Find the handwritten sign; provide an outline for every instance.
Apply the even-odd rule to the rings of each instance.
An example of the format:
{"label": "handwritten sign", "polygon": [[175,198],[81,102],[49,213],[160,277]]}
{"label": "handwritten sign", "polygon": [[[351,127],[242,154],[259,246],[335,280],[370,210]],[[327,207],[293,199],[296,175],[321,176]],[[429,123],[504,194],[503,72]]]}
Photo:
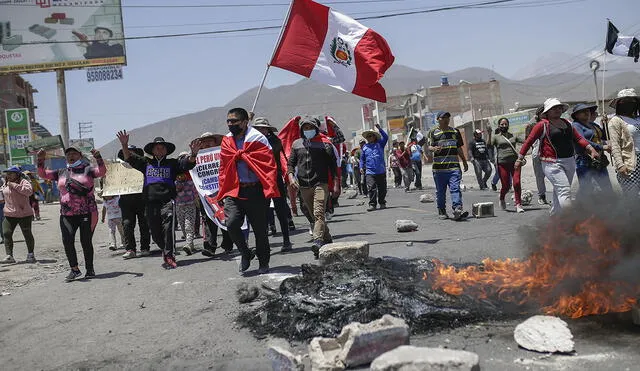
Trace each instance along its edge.
{"label": "handwritten sign", "polygon": [[110,196],[141,193],[143,189],[144,176],[141,172],[132,168],[128,163],[120,162],[115,163],[106,163],[107,170],[106,177],[105,175],[102,196]]}

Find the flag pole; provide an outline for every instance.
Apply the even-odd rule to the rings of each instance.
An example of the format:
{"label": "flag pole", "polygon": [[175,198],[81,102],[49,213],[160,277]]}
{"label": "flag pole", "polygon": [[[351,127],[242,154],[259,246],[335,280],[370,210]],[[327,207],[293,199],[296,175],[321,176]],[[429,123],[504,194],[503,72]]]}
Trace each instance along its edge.
{"label": "flag pole", "polygon": [[269,70],[271,66],[270,64],[274,57],[276,53],[283,36],[285,28],[289,19],[293,4],[295,0],[291,0],[289,6],[288,10],[284,19],[281,28],[277,41],[275,45],[270,59],[267,65],[260,84],[250,112],[254,112],[261,93],[261,91],[265,83]]}
{"label": "flag pole", "polygon": [[602,110],[602,116],[605,117],[605,80],[606,69],[607,51],[607,44],[609,27],[610,19],[607,18],[607,29],[605,41],[604,55],[603,60],[602,81],[602,107],[601,112]]}

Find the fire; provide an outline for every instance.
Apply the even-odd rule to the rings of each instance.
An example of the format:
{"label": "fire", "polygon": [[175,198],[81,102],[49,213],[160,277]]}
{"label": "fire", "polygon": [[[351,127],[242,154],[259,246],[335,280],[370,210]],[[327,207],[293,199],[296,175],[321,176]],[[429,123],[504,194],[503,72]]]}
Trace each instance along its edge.
{"label": "fire", "polygon": [[424,273],[423,278],[431,283],[434,289],[438,289],[452,295],[468,295],[483,299],[490,299],[525,306],[537,306],[545,313],[560,315],[576,318],[589,315],[629,311],[640,295],[640,284],[616,280],[612,276],[617,265],[625,260],[625,254],[614,232],[603,222],[593,216],[569,229],[557,224],[545,235],[542,247],[525,260],[510,259],[500,260],[484,259],[481,265],[458,268],[446,265],[439,261],[434,261],[436,266],[431,274]]}

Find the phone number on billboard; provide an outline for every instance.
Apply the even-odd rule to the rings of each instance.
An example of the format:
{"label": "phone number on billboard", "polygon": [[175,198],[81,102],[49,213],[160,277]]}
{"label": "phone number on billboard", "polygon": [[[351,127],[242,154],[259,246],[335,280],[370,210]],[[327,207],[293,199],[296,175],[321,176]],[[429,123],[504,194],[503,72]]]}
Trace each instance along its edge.
{"label": "phone number on billboard", "polygon": [[88,82],[103,81],[123,79],[123,74],[121,69],[110,69],[108,70],[93,70],[87,71],[87,76]]}

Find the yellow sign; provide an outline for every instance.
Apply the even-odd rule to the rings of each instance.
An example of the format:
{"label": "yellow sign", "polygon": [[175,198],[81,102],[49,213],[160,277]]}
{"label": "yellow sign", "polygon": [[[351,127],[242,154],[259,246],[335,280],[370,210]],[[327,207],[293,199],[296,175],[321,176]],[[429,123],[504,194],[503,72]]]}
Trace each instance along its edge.
{"label": "yellow sign", "polygon": [[144,178],[143,173],[133,168],[127,163],[118,162],[116,163],[106,163],[107,172],[104,180],[102,196],[110,196],[141,193],[143,189]]}
{"label": "yellow sign", "polygon": [[404,118],[395,118],[397,119],[392,119],[388,120],[388,123],[390,130],[404,130],[405,127],[404,122]]}

